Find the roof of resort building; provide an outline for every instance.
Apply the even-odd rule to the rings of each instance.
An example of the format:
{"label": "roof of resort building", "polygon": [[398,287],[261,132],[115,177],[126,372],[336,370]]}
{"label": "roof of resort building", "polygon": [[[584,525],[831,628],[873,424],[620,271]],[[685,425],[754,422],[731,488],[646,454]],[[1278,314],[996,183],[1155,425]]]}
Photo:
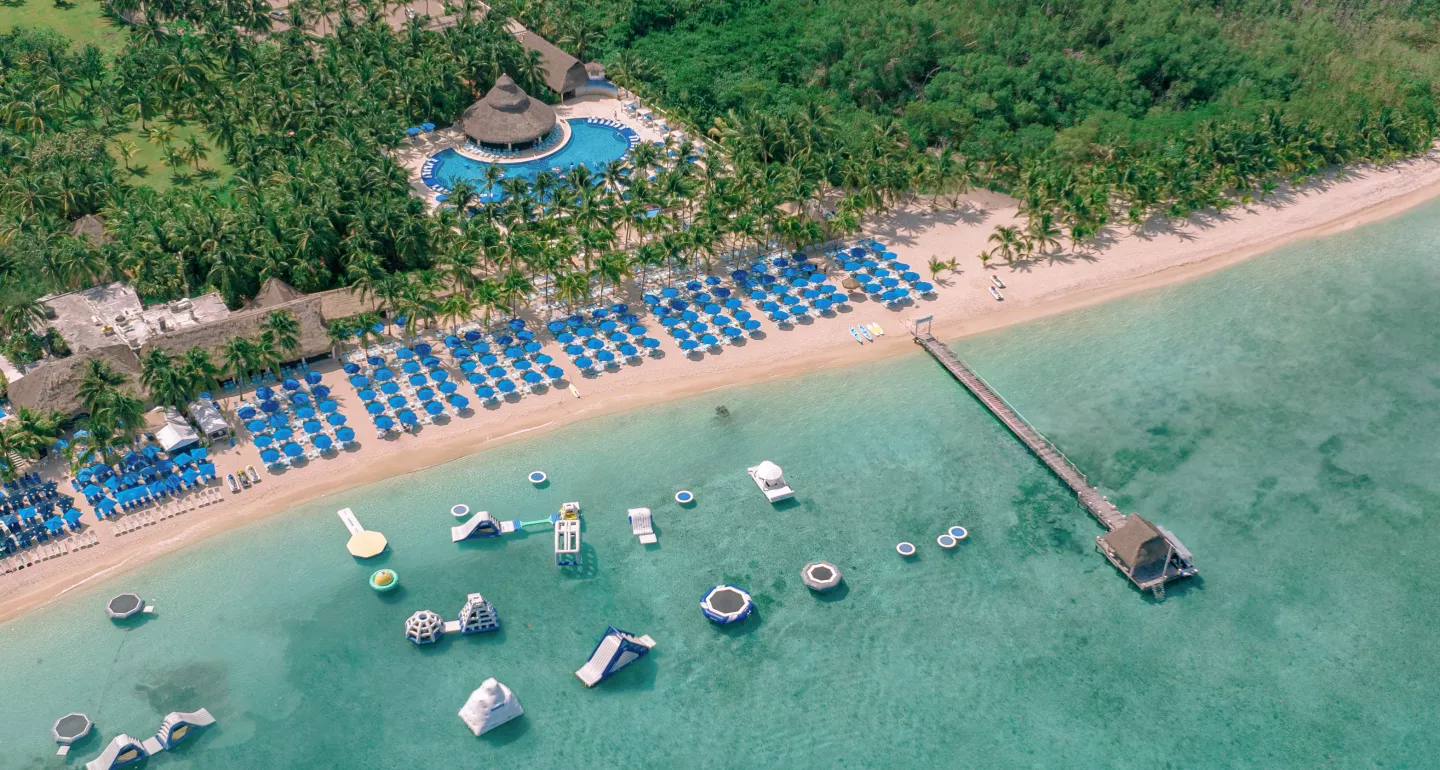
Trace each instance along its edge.
{"label": "roof of resort building", "polygon": [[91,245],[97,247],[109,241],[109,236],[105,229],[103,220],[94,215],[87,214],[76,220],[71,229],[71,235],[77,237],[85,237]]}
{"label": "roof of resort building", "polygon": [[107,347],[122,343],[138,348],[152,337],[224,319],[230,314],[221,297],[215,293],[145,307],[136,291],[129,285],[116,282],[79,291],[40,298],[55,316],[48,324],[57,330],[75,352]]}
{"label": "roof of resort building", "polygon": [[152,338],[145,349],[162,348],[178,354],[195,347],[210,349],[213,354],[233,337],[258,337],[264,320],[270,313],[280,310],[287,310],[294,314],[300,326],[299,351],[282,353],[286,360],[317,356],[331,351],[332,346],[326,331],[326,323],[321,311],[321,299],[313,294],[282,304],[244,310],[231,314],[221,322],[207,324]]}
{"label": "roof of resort building", "polygon": [[1125,524],[1101,537],[1123,563],[1132,571],[1164,560],[1169,553],[1170,548],[1164,536],[1153,525],[1138,514],[1133,514],[1126,518]]}
{"label": "roof of resort building", "polygon": [[81,414],[85,410],[76,392],[87,362],[93,358],[105,359],[115,370],[130,375],[132,388],[143,391],[138,381],[139,365],[136,354],[124,344],[113,344],[107,347],[80,352],[65,358],[47,360],[10,385],[8,395],[16,405],[39,410],[56,410],[69,415]]}
{"label": "roof of resort building", "polygon": [[490,91],[461,115],[459,122],[465,134],[475,141],[490,144],[515,144],[533,141],[548,134],[555,126],[556,119],[554,111],[550,106],[530,97],[506,74],[502,74]]}
{"label": "roof of resort building", "polygon": [[272,277],[265,281],[255,296],[245,304],[244,309],[248,310],[275,307],[301,298],[305,295],[284,281]]}
{"label": "roof of resort building", "polygon": [[534,51],[540,54],[545,72],[545,84],[558,95],[563,96],[586,84],[590,80],[585,67],[577,59],[533,32],[527,30],[515,33],[518,40],[525,49]]}

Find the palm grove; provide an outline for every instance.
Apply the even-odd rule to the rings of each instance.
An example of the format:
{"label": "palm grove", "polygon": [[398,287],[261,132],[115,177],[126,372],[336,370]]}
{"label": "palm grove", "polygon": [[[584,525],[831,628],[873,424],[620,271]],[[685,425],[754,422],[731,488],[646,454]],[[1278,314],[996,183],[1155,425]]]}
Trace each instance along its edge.
{"label": "palm grove", "polygon": [[[233,308],[273,276],[308,292],[349,285],[415,324],[513,309],[535,291],[569,303],[660,266],[705,263],[728,250],[778,239],[793,247],[860,230],[866,219],[921,191],[949,201],[975,183],[1006,190],[1021,202],[1024,226],[996,229],[984,258],[1012,259],[1086,244],[1107,226],[1228,205],[1345,162],[1399,157],[1428,147],[1436,132],[1431,58],[1416,56],[1434,23],[1407,10],[1340,17],[1325,7],[1288,15],[1243,3],[1224,12],[1184,2],[990,4],[982,8],[856,0],[821,5],[793,0],[735,5],[627,0],[506,3],[502,8],[582,55],[604,53],[612,75],[707,129],[722,159],[699,159],[689,144],[642,148],[609,167],[524,180],[482,180],[483,190],[456,189],[450,206],[430,216],[386,151],[402,140],[401,128],[427,120],[446,124],[506,71],[533,94],[545,94],[543,66],[473,2],[453,7],[458,23],[433,31],[414,18],[397,34],[383,22],[384,3],[331,0],[294,3],[289,30],[260,37],[271,25],[262,2],[148,3],[125,48],[109,61],[93,48],[75,50],[51,32],[20,30],[0,38],[0,215],[0,322],[7,334],[4,351],[24,363],[48,352],[63,356],[63,342],[45,334],[36,295],[123,277],[149,302],[218,289]],[[106,149],[121,130],[197,126],[236,171],[225,183],[179,170],[183,182],[163,192],[131,180]],[[105,217],[110,241],[98,245],[67,234],[70,221],[93,212]],[[337,344],[367,325],[354,318],[330,330]],[[473,193],[504,190],[504,204],[476,207]],[[1373,31],[1382,50],[1361,49],[1355,36]],[[1236,28],[1247,21],[1263,33],[1238,41]],[[841,23],[845,16],[877,20],[859,27]],[[117,0],[116,11],[135,11],[134,0]]]}

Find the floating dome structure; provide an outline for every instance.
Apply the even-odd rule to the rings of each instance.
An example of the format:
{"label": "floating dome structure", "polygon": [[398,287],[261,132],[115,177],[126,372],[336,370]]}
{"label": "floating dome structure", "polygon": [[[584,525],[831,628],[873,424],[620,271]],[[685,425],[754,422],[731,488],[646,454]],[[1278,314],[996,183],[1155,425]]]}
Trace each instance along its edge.
{"label": "floating dome structure", "polygon": [[802,570],[802,582],[812,590],[823,593],[834,589],[839,585],[843,577],[841,572],[835,565],[822,561],[807,564]]}
{"label": "floating dome structure", "polygon": [[473,691],[459,712],[459,716],[477,737],[497,727],[522,715],[523,709],[512,691],[492,677],[484,681],[480,687]]}
{"label": "floating dome structure", "polygon": [[427,610],[422,610],[415,613],[407,619],[405,626],[406,638],[417,645],[431,644],[440,640],[444,634],[444,622],[437,613]]}
{"label": "floating dome structure", "polygon": [[114,737],[98,757],[86,763],[85,770],[112,770],[132,765],[140,762],[151,756],[149,752],[140,741],[123,733]]}
{"label": "floating dome structure", "polygon": [[[460,634],[469,634],[493,631],[499,629],[498,615],[492,604],[480,593],[470,593],[459,614]],[[489,682],[495,682],[492,678]]]}
{"label": "floating dome structure", "polygon": [[73,712],[62,717],[55,722],[51,730],[52,738],[63,747],[67,747],[89,734],[93,727],[93,722],[86,714]]}
{"label": "floating dome structure", "polygon": [[793,498],[794,493],[784,478],[782,469],[773,462],[767,460],[746,470],[770,503],[775,503]]}
{"label": "floating dome structure", "polygon": [[138,594],[131,592],[126,592],[113,597],[106,605],[107,615],[113,620],[121,620],[129,618],[142,612],[145,606],[143,600]]}
{"label": "floating dome structure", "polygon": [[392,570],[388,569],[381,569],[373,573],[369,579],[369,584],[372,589],[378,592],[388,592],[395,589],[399,584],[398,574]]}
{"label": "floating dome structure", "polygon": [[732,624],[743,620],[754,610],[754,601],[748,593],[734,585],[718,585],[711,588],[701,599],[700,606],[705,617],[718,624]]}

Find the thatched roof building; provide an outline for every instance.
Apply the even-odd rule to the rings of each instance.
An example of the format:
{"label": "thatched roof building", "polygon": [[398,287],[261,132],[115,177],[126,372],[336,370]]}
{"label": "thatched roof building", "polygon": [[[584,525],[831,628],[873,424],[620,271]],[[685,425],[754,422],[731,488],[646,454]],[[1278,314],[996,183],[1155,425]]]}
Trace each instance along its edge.
{"label": "thatched roof building", "polygon": [[76,393],[89,361],[97,358],[106,360],[115,370],[130,376],[130,389],[143,396],[144,392],[139,382],[140,367],[136,354],[123,343],[77,353],[65,358],[47,360],[8,387],[8,394],[13,404],[36,410],[56,410],[71,416],[84,413],[84,407]]}
{"label": "thatched roof building", "polygon": [[85,238],[92,247],[100,247],[109,241],[109,236],[101,219],[94,215],[86,214],[75,221],[70,231],[72,236]]}
{"label": "thatched roof building", "polygon": [[255,296],[244,305],[245,310],[269,308],[279,306],[301,298],[305,295],[280,279],[274,277],[267,279]]}
{"label": "thatched roof building", "polygon": [[1137,578],[1162,571],[1172,549],[1165,537],[1153,524],[1137,514],[1131,514],[1122,525],[1099,539],[1111,550],[1120,567],[1129,575]]}
{"label": "thatched roof building", "polygon": [[556,115],[551,107],[530,97],[506,74],[502,74],[490,91],[461,115],[459,123],[465,134],[475,142],[486,145],[510,147],[527,145],[549,134],[556,124]]}
{"label": "thatched roof building", "polygon": [[234,337],[258,338],[262,332],[262,323],[271,312],[286,310],[294,314],[300,326],[299,351],[286,356],[287,360],[316,357],[332,352],[332,345],[327,333],[325,317],[321,313],[321,299],[317,294],[276,305],[242,310],[232,314],[222,322],[208,324],[153,338],[146,345],[141,354],[157,347],[179,355],[194,347],[208,348],[217,364],[221,358],[221,349]]}
{"label": "thatched roof building", "polygon": [[574,91],[587,83],[589,79],[585,66],[577,59],[528,29],[515,33],[523,48],[539,53],[545,70],[545,84],[563,99],[571,96]]}

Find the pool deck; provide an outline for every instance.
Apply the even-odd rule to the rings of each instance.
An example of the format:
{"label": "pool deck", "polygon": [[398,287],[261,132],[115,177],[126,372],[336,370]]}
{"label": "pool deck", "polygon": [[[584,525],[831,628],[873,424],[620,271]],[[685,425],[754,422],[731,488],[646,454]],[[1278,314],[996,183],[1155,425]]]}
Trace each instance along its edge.
{"label": "pool deck", "polygon": [[[436,201],[437,193],[422,182],[421,168],[427,159],[446,149],[459,149],[468,141],[458,127],[448,126],[422,136],[413,142],[405,142],[391,152],[391,157],[407,171],[409,182],[415,195],[425,201],[432,209],[438,205]],[[620,99],[591,96],[575,98],[555,107],[557,120],[589,118],[605,118],[621,122],[635,131],[643,141],[662,141],[666,135],[655,123],[649,124],[625,113],[623,104],[635,98],[622,90]],[[538,156],[555,152],[559,148],[553,148]],[[511,161],[518,162],[528,159],[522,156]]]}

